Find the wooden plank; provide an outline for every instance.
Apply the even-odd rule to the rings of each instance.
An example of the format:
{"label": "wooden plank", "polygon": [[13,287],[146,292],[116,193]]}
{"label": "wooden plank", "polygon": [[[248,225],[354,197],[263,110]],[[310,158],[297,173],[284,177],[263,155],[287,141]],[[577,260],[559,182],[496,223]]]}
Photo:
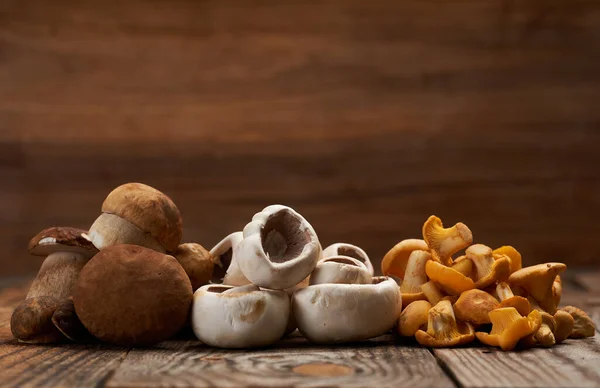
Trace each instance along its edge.
{"label": "wooden plank", "polygon": [[102,385],[104,380],[115,370],[127,353],[127,349],[96,345],[63,345],[41,346],[17,344],[14,340],[12,343],[0,344],[0,384],[4,387],[42,386],[81,387],[89,387]]}
{"label": "wooden plank", "polygon": [[249,351],[243,350],[238,351],[211,349],[203,346],[196,341],[186,342],[169,341],[149,350],[133,349],[107,383],[108,387],[177,386],[206,387],[216,386],[223,387],[258,386],[265,387],[362,387],[366,386],[387,387],[454,386],[452,382],[444,373],[428,350],[414,347],[400,347],[390,342],[390,336],[381,339],[351,346],[323,347],[310,345],[302,338],[283,341],[272,348]]}
{"label": "wooden plank", "polygon": [[600,342],[597,337],[579,340],[568,340],[561,344],[548,349],[536,348],[524,351],[512,352],[504,352],[495,348],[479,347],[434,350],[435,355],[462,387],[522,387],[526,386],[563,387],[595,387],[600,385],[600,371],[597,367],[600,363]]}
{"label": "wooden plank", "polygon": [[600,272],[596,269],[592,269],[587,271],[583,270],[578,271],[575,277],[576,282],[590,293],[595,295],[600,296]]}

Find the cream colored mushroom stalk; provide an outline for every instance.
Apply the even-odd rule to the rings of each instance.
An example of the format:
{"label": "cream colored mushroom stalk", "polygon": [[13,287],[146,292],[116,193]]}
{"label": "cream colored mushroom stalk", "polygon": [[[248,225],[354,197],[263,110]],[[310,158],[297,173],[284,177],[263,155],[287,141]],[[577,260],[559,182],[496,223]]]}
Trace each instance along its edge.
{"label": "cream colored mushroom stalk", "polygon": [[371,276],[374,274],[374,269],[372,264],[366,252],[358,246],[346,243],[335,243],[323,249],[322,256],[323,260],[324,259],[335,256],[345,256],[353,258],[361,262],[365,265]]}
{"label": "cream colored mushroom stalk", "polygon": [[286,292],[282,290],[269,290],[261,289],[255,285],[249,285],[237,287],[222,285],[206,285],[195,291],[192,311],[192,329],[199,340],[208,345],[223,348],[246,348],[266,346],[271,344],[283,336],[287,326],[290,310],[290,302]]}
{"label": "cream colored mushroom stalk", "polygon": [[385,333],[393,327],[398,319],[402,308],[402,301],[398,285],[393,279],[386,277],[375,277],[372,284],[321,284],[309,286],[294,293],[292,302],[294,315],[300,332],[312,342],[325,344],[330,343],[341,343],[359,341],[378,336]]}
{"label": "cream colored mushroom stalk", "polygon": [[510,260],[505,255],[497,260],[494,259],[492,249],[482,244],[475,244],[466,249],[466,257],[472,261],[476,268],[476,282],[475,284],[477,288],[484,288],[498,281],[503,281],[507,280],[510,274]]}
{"label": "cream colored mushroom stalk", "polygon": [[288,207],[280,205],[271,205],[254,215],[252,221],[244,227],[243,239],[237,246],[235,250],[236,260],[243,274],[253,283],[261,287],[276,289],[284,289],[292,287],[306,278],[314,269],[321,256],[322,249],[314,229],[300,214]]}
{"label": "cream colored mushroom stalk", "polygon": [[426,299],[425,295],[420,287],[428,281],[426,270],[426,265],[429,260],[431,260],[431,254],[428,252],[420,250],[415,250],[410,254],[404,276],[400,288],[402,295],[402,299],[403,305],[407,306],[414,301]]}
{"label": "cream colored mushroom stalk", "polygon": [[352,284],[371,284],[371,278],[370,272],[363,262],[353,258],[345,256],[333,256],[319,261],[315,269],[310,276],[309,281],[310,285],[331,283]]}

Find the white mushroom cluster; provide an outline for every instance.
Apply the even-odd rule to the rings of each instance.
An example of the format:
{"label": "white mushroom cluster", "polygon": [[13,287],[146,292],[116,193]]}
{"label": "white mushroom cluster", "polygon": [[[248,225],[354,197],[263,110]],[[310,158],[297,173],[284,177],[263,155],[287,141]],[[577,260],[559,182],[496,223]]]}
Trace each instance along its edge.
{"label": "white mushroom cluster", "polygon": [[338,243],[322,249],[316,232],[307,220],[289,206],[271,205],[255,215],[242,231],[229,234],[210,251],[216,266],[223,272],[222,285],[210,284],[202,287],[194,293],[191,322],[194,333],[203,342],[211,346],[227,348],[245,348],[269,345],[296,329],[310,341],[316,343],[340,343],[358,341],[378,336],[392,329],[398,319],[402,306],[402,300],[399,288],[395,281],[386,277],[373,277],[373,267],[365,251],[351,244]]}

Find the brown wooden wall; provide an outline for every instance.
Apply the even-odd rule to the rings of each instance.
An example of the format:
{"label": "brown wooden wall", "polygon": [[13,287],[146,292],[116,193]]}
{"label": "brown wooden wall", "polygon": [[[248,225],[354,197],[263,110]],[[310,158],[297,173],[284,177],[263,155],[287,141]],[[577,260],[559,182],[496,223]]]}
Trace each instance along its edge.
{"label": "brown wooden wall", "polygon": [[15,275],[36,271],[40,260],[26,256],[26,241],[45,226],[56,225],[89,226],[98,214],[103,197],[117,184],[139,180],[165,191],[175,200],[184,216],[185,238],[211,246],[227,233],[241,229],[254,213],[272,202],[292,205],[312,222],[324,245],[341,240],[363,245],[376,262],[397,240],[419,236],[422,223],[431,214],[438,214],[449,224],[461,220],[472,228],[476,240],[493,246],[510,243],[522,251],[526,262],[563,261],[573,265],[596,265],[600,250],[600,1],[563,0],[365,1],[50,1],[0,0],[0,200],[0,274]]}

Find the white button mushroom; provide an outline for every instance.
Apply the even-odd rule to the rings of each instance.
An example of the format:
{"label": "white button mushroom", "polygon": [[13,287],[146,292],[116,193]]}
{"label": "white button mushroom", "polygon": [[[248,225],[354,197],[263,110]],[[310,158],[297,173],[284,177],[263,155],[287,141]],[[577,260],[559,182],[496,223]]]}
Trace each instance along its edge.
{"label": "white button mushroom", "polygon": [[235,249],[236,260],[243,274],[253,283],[259,286],[274,289],[286,289],[298,284],[312,272],[321,256],[321,247],[314,229],[303,217],[291,208],[280,205],[270,205],[254,216],[251,222],[245,226],[243,233],[243,239]]}
{"label": "white button mushroom", "polygon": [[398,319],[402,306],[401,294],[398,286],[393,279],[386,277],[375,277],[372,284],[325,284],[313,285],[298,291],[294,294],[292,303],[294,315],[300,332],[313,343],[340,343],[364,340],[384,334],[394,326]]}
{"label": "white button mushroom", "polygon": [[366,252],[358,246],[346,243],[334,243],[324,249],[322,253],[322,258],[325,259],[329,257],[338,256],[338,255],[351,257],[360,261],[366,266],[372,277],[374,273],[374,269],[372,264]]}
{"label": "white button mushroom", "polygon": [[192,329],[199,340],[210,346],[225,348],[244,348],[265,346],[273,343],[283,336],[287,326],[290,310],[290,302],[286,292],[279,290],[264,290],[254,285],[235,287],[223,285],[206,285],[197,290],[194,296],[192,311]]}
{"label": "white button mushroom", "polygon": [[347,256],[334,256],[320,260],[310,277],[310,285],[330,283],[353,284],[371,284],[371,275],[365,264],[358,260]]}

